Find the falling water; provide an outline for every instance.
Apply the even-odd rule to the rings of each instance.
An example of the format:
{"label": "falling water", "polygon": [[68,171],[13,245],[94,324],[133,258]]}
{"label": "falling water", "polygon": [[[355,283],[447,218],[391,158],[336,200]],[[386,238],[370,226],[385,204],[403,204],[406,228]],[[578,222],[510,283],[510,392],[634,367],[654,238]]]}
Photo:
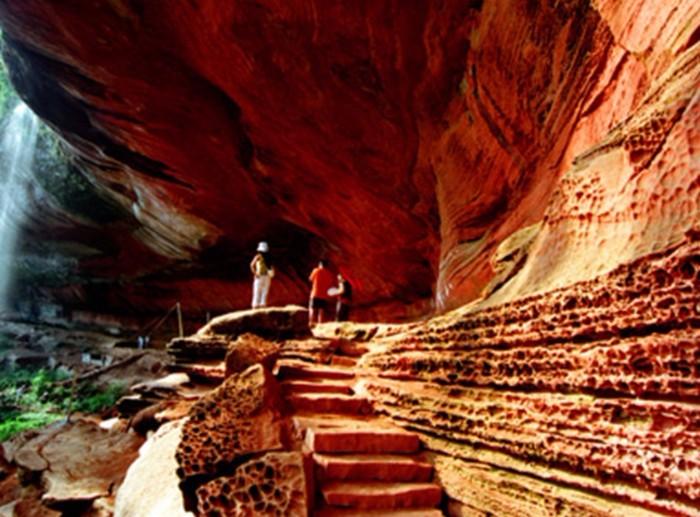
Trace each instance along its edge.
{"label": "falling water", "polygon": [[4,125],[0,139],[0,312],[8,307],[8,289],[11,280],[12,262],[17,240],[19,226],[21,225],[27,204],[27,185],[32,177],[32,165],[35,153],[38,127],[38,119],[24,103],[20,103],[14,109]]}

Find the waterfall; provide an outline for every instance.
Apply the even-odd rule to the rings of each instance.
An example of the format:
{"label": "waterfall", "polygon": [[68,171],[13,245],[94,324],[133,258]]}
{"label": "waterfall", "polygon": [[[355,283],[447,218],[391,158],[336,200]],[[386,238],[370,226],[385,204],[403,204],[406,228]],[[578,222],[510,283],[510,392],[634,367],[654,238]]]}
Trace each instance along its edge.
{"label": "waterfall", "polygon": [[17,244],[18,231],[24,219],[28,202],[27,187],[32,177],[32,163],[34,158],[39,124],[36,115],[21,101],[14,109],[4,124],[0,138],[0,312],[8,308],[8,290],[10,286],[14,252]]}

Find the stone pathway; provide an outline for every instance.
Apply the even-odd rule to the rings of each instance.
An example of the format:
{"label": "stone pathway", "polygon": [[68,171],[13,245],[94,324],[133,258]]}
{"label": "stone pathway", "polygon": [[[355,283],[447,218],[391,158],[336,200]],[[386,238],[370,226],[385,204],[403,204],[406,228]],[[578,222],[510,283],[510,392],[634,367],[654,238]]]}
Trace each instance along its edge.
{"label": "stone pathway", "polygon": [[316,500],[316,517],[331,517],[390,516],[397,517],[438,517],[444,514],[437,508],[442,498],[442,488],[433,481],[433,467],[421,453],[421,444],[417,435],[398,427],[375,415],[368,400],[355,392],[356,377],[350,360],[345,359],[329,366],[316,365],[294,360],[279,360],[275,369],[286,399],[295,412],[294,424],[304,443],[303,447],[313,462],[313,483]]}

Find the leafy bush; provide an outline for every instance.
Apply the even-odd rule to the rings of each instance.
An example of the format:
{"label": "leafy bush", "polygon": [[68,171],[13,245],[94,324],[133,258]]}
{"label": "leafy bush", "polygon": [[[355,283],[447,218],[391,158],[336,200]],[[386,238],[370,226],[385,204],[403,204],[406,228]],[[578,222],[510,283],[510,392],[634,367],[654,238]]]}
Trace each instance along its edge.
{"label": "leafy bush", "polygon": [[23,413],[15,413],[4,418],[0,422],[0,442],[10,439],[13,436],[26,430],[42,427],[62,418],[61,414],[38,412],[27,412]]}
{"label": "leafy bush", "polygon": [[35,370],[19,369],[0,374],[0,442],[5,440],[22,431],[46,425],[74,411],[89,413],[99,413],[113,406],[126,390],[126,385],[119,383],[113,383],[104,388],[87,382],[76,386],[63,382],[69,379],[69,375],[59,370]]}
{"label": "leafy bush", "polygon": [[15,343],[13,339],[10,337],[6,335],[0,334],[0,351],[6,351],[11,350],[15,347]]}
{"label": "leafy bush", "polygon": [[107,388],[103,390],[96,386],[91,384],[86,384],[81,388],[79,397],[72,409],[76,411],[88,413],[99,413],[115,405],[118,400],[125,394],[126,388],[124,384],[118,383],[111,383]]}

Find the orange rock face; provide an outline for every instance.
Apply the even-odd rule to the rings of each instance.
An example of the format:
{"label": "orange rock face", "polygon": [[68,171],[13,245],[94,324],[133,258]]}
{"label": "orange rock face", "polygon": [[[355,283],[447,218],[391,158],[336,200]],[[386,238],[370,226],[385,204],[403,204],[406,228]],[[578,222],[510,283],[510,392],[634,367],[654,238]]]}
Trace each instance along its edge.
{"label": "orange rock face", "polygon": [[188,503],[194,506],[194,491],[199,486],[221,476],[237,460],[244,456],[283,448],[279,395],[275,380],[260,364],[243,373],[232,375],[219,387],[195,403],[190,410],[188,419],[182,430],[182,435],[175,454],[178,467],[177,472],[185,496],[193,499]]}
{"label": "orange rock face", "polygon": [[[304,302],[307,273],[321,254],[350,271],[359,315],[395,318],[457,308],[430,321],[376,333],[360,363],[366,400],[395,421],[420,433],[454,514],[697,514],[700,503],[700,464],[698,436],[700,291],[699,135],[700,119],[700,4],[695,1],[603,0],[559,2],[503,1],[389,3],[196,1],[171,5],[117,1],[92,4],[79,9],[46,0],[0,1],[0,18],[14,80],[35,110],[59,130],[102,194],[128,211],[123,221],[85,235],[107,235],[110,251],[81,264],[86,275],[139,279],[102,294],[102,307],[168,306],[185,295],[196,310],[246,306],[249,296],[248,261],[258,239],[270,240],[277,257],[271,303]],[[259,396],[237,426],[240,440],[225,451],[214,448],[209,436],[229,437],[236,407],[235,375],[193,409],[178,448],[179,475],[201,489],[199,503],[212,505],[232,482],[215,466],[247,451],[267,452],[278,447],[277,412]],[[275,431],[268,443],[255,443],[250,425],[255,422]],[[323,350],[312,340],[295,345],[306,360]],[[227,341],[208,339],[213,355],[223,355]],[[76,225],[60,234],[69,240],[86,239]],[[57,218],[46,205],[43,219],[50,230]],[[259,370],[251,384],[268,386]],[[76,297],[89,302],[94,294],[86,289]],[[177,344],[186,353],[192,340]]]}
{"label": "orange rock face", "polygon": [[307,498],[307,491],[303,455],[299,452],[271,452],[248,461],[239,466],[231,476],[218,478],[203,485],[197,489],[199,515],[283,515],[293,517],[304,517],[308,515],[311,505]]}
{"label": "orange rock face", "polygon": [[[495,0],[401,5],[384,2],[356,9],[339,2],[232,2],[226,6],[207,0],[166,7],[155,1],[139,7],[128,2],[97,3],[77,9],[45,0],[0,1],[0,14],[12,78],[33,109],[59,131],[101,195],[124,208],[121,221],[90,229],[49,203],[39,204],[40,233],[51,229],[60,240],[93,244],[99,235],[101,254],[81,261],[81,272],[91,278],[131,280],[115,288],[76,287],[56,294],[77,306],[99,297],[104,310],[168,306],[177,299],[188,300],[189,311],[221,310],[247,306],[250,291],[248,265],[257,239],[270,240],[279,270],[271,291],[271,303],[305,301],[306,278],[316,259],[325,254],[355,282],[357,317],[399,318],[455,306],[477,297],[494,275],[498,246],[510,234],[543,218],[569,214],[552,196],[574,157],[602,140],[611,128],[653,103],[654,86],[664,74],[681,97],[692,91],[694,61],[680,63],[697,38],[697,3],[679,0],[660,6],[644,0],[573,2],[547,7],[523,0],[514,3]],[[659,180],[659,171],[682,170],[693,144],[684,137],[694,127],[685,107],[689,99],[669,98],[665,117],[650,116],[617,134],[626,142],[618,157],[608,156],[592,176],[622,166],[623,153],[631,167]],[[639,187],[635,207],[615,206],[633,225],[656,219],[662,206],[646,195],[651,183]],[[565,180],[585,196],[600,194],[614,204],[609,177],[600,184],[586,173],[586,180]],[[633,247],[623,259],[638,252],[638,244],[660,247],[653,234],[629,234]],[[585,208],[576,221],[588,224]],[[633,203],[633,185],[624,199]]]}

